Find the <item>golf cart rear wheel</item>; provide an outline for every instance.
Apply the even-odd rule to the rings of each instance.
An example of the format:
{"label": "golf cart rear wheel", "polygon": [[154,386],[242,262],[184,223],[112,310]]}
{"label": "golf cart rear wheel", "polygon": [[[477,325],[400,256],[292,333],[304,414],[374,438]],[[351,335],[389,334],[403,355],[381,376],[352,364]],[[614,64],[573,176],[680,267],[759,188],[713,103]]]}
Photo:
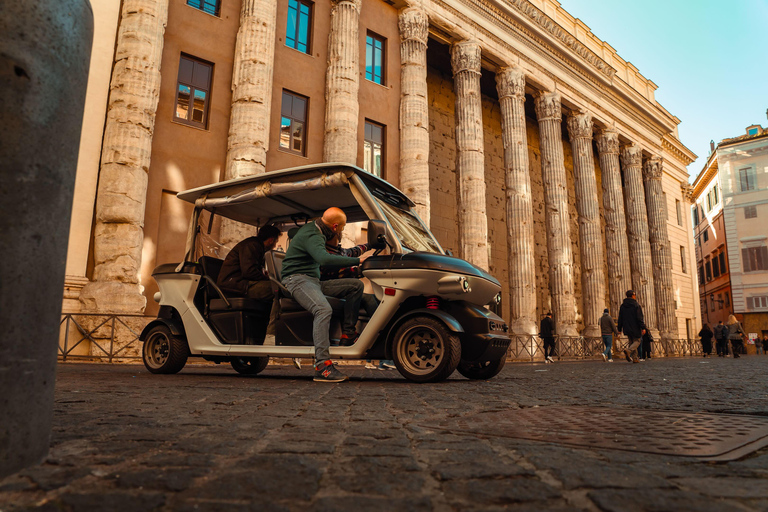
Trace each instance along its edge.
{"label": "golf cart rear wheel", "polygon": [[418,316],[407,320],[399,328],[394,336],[392,353],[395,365],[400,373],[406,378],[415,382],[436,382],[444,380],[454,372],[461,358],[461,345],[458,336],[447,328],[443,323],[436,319],[428,316]]}
{"label": "golf cart rear wheel", "polygon": [[236,357],[230,360],[231,367],[240,374],[245,375],[256,375],[265,369],[269,361],[269,357]]}
{"label": "golf cart rear wheel", "polygon": [[461,361],[458,366],[457,369],[460,374],[469,379],[476,380],[487,380],[497,375],[503,368],[506,361],[506,356],[499,359],[481,362],[474,362],[470,363],[465,361]]}
{"label": "golf cart rear wheel", "polygon": [[163,325],[157,325],[149,331],[143,345],[142,355],[145,366],[149,372],[156,374],[173,374],[177,373],[185,366],[189,353],[189,349],[185,340],[175,337],[167,326]]}

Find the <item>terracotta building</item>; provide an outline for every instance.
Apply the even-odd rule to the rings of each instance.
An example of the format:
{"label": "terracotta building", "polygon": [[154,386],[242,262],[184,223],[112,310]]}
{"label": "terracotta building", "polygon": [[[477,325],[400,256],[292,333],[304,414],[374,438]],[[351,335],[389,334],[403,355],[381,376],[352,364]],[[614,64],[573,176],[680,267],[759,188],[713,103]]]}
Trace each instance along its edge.
{"label": "terracotta building", "polygon": [[[324,161],[350,162],[382,176],[412,197],[444,248],[494,273],[503,284],[503,315],[517,334],[535,333],[542,314],[552,310],[559,335],[597,334],[597,320],[607,306],[615,317],[627,288],[636,290],[650,326],[667,338],[685,337],[700,318],[690,221],[687,166],[696,156],[677,139],[678,120],[654,99],[656,85],[552,0],[106,0],[96,3],[97,37],[86,125],[68,260],[66,310],[154,314],[152,268],[181,259],[191,206],[176,199],[176,192],[225,179]],[[226,242],[241,236],[234,226],[219,228]]]}
{"label": "terracotta building", "polygon": [[[700,301],[703,321],[715,325],[718,320],[726,321],[729,314],[734,312],[751,338],[768,335],[768,231],[764,222],[768,215],[768,130],[759,125],[748,126],[744,135],[723,140],[715,148],[712,142],[712,152],[693,185],[694,198],[693,217],[699,284]],[[754,345],[748,344],[748,350],[754,351]]]}

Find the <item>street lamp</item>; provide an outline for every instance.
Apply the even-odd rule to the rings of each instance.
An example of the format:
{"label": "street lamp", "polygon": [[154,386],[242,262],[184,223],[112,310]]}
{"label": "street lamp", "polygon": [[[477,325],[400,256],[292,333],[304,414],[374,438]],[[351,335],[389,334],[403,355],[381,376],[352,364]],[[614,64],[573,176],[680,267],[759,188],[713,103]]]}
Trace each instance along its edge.
{"label": "street lamp", "polygon": [[714,306],[715,302],[722,304],[724,303],[724,300],[720,299],[715,299],[713,292],[711,295],[710,293],[710,299],[712,304],[712,308],[714,311]]}

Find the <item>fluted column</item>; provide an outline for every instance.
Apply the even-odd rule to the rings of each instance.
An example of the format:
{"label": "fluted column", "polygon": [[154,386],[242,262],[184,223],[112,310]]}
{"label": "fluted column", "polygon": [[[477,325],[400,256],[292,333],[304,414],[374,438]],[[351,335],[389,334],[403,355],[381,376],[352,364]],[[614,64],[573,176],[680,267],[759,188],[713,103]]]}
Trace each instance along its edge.
{"label": "fluted column", "polygon": [[506,218],[509,259],[510,326],[514,334],[537,334],[536,316],[537,301],[535,283],[533,216],[527,139],[524,104],[525,100],[525,74],[518,68],[503,68],[496,73],[496,81],[501,113],[506,189]]}
{"label": "fluted column", "polygon": [[624,175],[625,193],[625,200],[632,279],[632,286],[643,309],[646,326],[654,332],[657,326],[656,317],[656,305],[653,281],[652,264],[649,236],[648,221],[642,177],[642,153],[640,147],[632,145],[622,148],[621,158]]}
{"label": "fluted column", "polygon": [[464,41],[453,45],[451,55],[456,103],[455,107],[456,129],[457,172],[459,189],[459,237],[463,258],[486,271],[489,267],[489,250],[487,241],[486,192],[484,170],[484,153],[480,80],[481,70],[481,49],[478,43],[471,41]]}
{"label": "fluted column", "polygon": [[154,127],[160,87],[160,68],[168,9],[168,0],[124,0],[121,13],[102,149],[102,155],[96,204],[93,248],[94,254],[93,282],[86,284],[79,297],[86,310],[103,312],[142,313],[146,304],[139,281],[147,184]]}
{"label": "fluted column", "polygon": [[654,287],[657,309],[657,324],[662,338],[668,339],[677,338],[677,325],[675,310],[674,290],[671,271],[672,263],[667,224],[665,199],[661,181],[663,170],[663,159],[659,157],[653,157],[646,161],[643,170],[646,203],[648,215],[649,235],[653,268]]}
{"label": "fluted column", "polygon": [[611,129],[604,129],[596,139],[602,176],[603,198],[603,207],[605,226],[606,257],[608,274],[607,278],[609,290],[610,313],[615,319],[618,315],[619,308],[625,297],[626,291],[632,288],[631,274],[625,212],[620,170],[618,133]]}
{"label": "fluted column", "polygon": [[[269,145],[269,134],[274,63],[274,46],[276,18],[276,2],[269,0],[242,0],[240,22],[236,43],[233,68],[231,110],[225,173],[225,180],[264,173],[266,169],[266,155]],[[220,240],[223,244],[232,245],[255,233],[252,227],[224,218],[221,228]]]}
{"label": "fluted column", "polygon": [[354,165],[357,161],[357,141],[359,106],[358,98],[359,84],[359,18],[362,0],[332,0],[326,80],[326,93],[325,126],[323,158],[325,162],[346,162]]}
{"label": "fluted column", "polygon": [[545,197],[547,240],[550,280],[550,291],[552,299],[552,310],[557,335],[578,336],[575,323],[575,305],[573,275],[573,257],[571,247],[566,174],[561,135],[561,108],[560,95],[555,92],[542,92],[536,97],[535,108],[539,124],[541,148],[543,185]]}
{"label": "fluted column", "polygon": [[406,8],[399,14],[401,69],[400,128],[400,188],[415,202],[418,215],[429,227],[430,218],[429,167],[428,163],[429,149],[429,131],[427,81],[427,59],[426,55],[428,35],[428,17],[421,8]]}
{"label": "fluted column", "polygon": [[599,320],[605,305],[605,277],[603,269],[603,247],[599,207],[592,146],[592,119],[589,113],[574,113],[568,117],[568,128],[572,148],[574,169],[576,205],[579,217],[579,244],[581,259],[582,297],[582,306],[584,321],[583,336],[600,336]]}

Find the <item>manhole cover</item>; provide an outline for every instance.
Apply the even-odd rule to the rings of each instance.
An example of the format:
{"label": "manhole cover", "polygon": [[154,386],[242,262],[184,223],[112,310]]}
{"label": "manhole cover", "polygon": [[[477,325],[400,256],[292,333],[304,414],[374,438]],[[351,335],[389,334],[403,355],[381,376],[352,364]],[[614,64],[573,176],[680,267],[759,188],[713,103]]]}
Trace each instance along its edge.
{"label": "manhole cover", "polygon": [[656,454],[697,457],[707,460],[733,460],[768,445],[768,418],[740,415],[696,413],[570,406],[553,406],[481,413],[444,419],[435,424],[423,425],[429,428],[482,435],[508,437],[595,448],[615,449]]}

